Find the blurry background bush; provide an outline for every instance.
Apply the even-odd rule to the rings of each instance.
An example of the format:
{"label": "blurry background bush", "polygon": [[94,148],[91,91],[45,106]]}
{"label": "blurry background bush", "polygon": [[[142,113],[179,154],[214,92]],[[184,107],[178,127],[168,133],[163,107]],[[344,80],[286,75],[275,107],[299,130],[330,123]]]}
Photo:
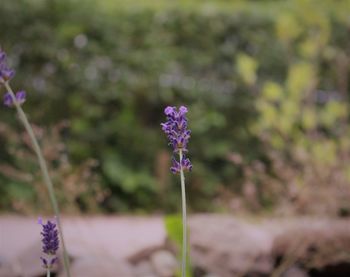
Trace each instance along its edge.
{"label": "blurry background bush", "polygon": [[[29,95],[25,107],[36,129],[49,162],[60,201],[65,212],[111,212],[176,211],[179,206],[179,183],[169,172],[170,150],[159,126],[164,119],[163,110],[166,105],[188,104],[190,125],[193,132],[189,148],[195,169],[187,178],[191,210],[197,211],[277,211],[281,213],[326,213],[334,215],[347,215],[350,211],[350,151],[349,106],[350,0],[225,1],[151,1],[141,4],[127,1],[29,0],[3,0],[0,6],[0,44],[9,54],[11,63],[18,71],[12,86],[26,89]],[[50,210],[45,191],[26,137],[12,110],[2,107],[0,130],[0,210],[27,213]]]}

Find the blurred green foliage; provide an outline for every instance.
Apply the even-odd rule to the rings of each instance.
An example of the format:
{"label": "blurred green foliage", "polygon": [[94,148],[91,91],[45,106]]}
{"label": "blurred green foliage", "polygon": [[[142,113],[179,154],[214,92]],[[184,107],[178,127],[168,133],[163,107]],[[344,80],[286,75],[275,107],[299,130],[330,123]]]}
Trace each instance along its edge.
{"label": "blurred green foliage", "polygon": [[[294,144],[309,143],[315,156],[331,159],[336,139],[318,147],[306,130],[319,129],[328,134],[338,120],[347,121],[348,93],[348,72],[343,63],[349,59],[349,1],[312,0],[266,1],[181,1],[176,5],[164,0],[139,4],[121,1],[78,1],[5,0],[0,7],[0,43],[10,55],[11,62],[18,72],[12,86],[26,89],[29,95],[25,108],[33,122],[47,130],[63,121],[69,122],[61,133],[61,141],[66,145],[65,152],[72,170],[90,159],[98,162],[92,173],[97,176],[101,196],[97,204],[105,211],[131,211],[158,210],[173,211],[179,208],[180,190],[177,178],[168,172],[171,151],[158,125],[164,120],[163,110],[166,105],[186,104],[189,108],[189,125],[193,132],[189,148],[195,170],[187,178],[190,209],[205,211],[227,209],[232,206],[232,197],[244,194],[247,179],[261,190],[265,182],[250,173],[250,168],[257,160],[267,166],[267,176],[277,177],[271,166],[270,146],[284,156],[292,139]],[[2,170],[0,174],[0,208],[20,210],[14,203],[14,197],[26,207],[38,200],[30,181],[19,182]],[[18,163],[10,151],[12,142],[6,132],[1,132],[1,164],[26,172],[35,172],[35,167]],[[330,101],[323,106],[311,104],[316,90],[328,95],[336,90],[346,101]],[[5,127],[21,130],[13,112],[4,108],[0,112]],[[84,204],[77,192],[70,204],[83,211],[95,210],[94,206]],[[61,203],[65,202],[65,177],[57,178],[57,187],[62,196]],[[265,207],[274,201],[263,197],[258,200]],[[87,189],[86,200],[95,196],[91,189]],[[54,171],[57,162],[53,157],[51,167]],[[20,141],[16,145],[20,150],[24,147]]]}

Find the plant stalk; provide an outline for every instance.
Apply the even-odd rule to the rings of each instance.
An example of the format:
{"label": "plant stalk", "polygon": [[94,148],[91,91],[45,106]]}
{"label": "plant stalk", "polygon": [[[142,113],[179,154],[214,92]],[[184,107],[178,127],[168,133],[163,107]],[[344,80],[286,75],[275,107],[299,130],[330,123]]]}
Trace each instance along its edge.
{"label": "plant stalk", "polygon": [[63,253],[64,266],[67,277],[71,277],[69,267],[69,261],[68,256],[65,245],[62,227],[61,227],[59,207],[58,206],[57,200],[55,196],[53,185],[49,174],[46,162],[44,158],[40,147],[33,130],[28,120],[28,119],[21,106],[16,100],[15,95],[7,80],[4,84],[7,90],[10,94],[20,119],[24,126],[31,140],[34,152],[36,153],[42,174],[43,179],[48,191],[50,200],[56,217],[58,229],[59,229],[59,234],[62,245]]}
{"label": "plant stalk", "polygon": [[182,205],[182,223],[183,231],[182,252],[182,277],[186,277],[186,271],[187,251],[187,222],[186,203],[186,199],[185,182],[184,171],[182,165],[183,154],[181,149],[179,150],[180,164],[180,173],[181,185]]}
{"label": "plant stalk", "polygon": [[47,277],[50,277],[50,269],[47,269]]}

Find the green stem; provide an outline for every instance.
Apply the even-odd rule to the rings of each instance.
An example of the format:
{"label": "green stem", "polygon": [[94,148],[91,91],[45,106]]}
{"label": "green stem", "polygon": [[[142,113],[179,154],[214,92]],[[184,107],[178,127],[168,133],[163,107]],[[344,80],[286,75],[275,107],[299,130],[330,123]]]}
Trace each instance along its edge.
{"label": "green stem", "polygon": [[187,222],[186,203],[186,199],[185,182],[184,171],[182,165],[183,154],[181,149],[179,150],[180,164],[180,173],[181,185],[182,205],[182,216],[183,234],[182,255],[182,277],[186,277],[186,270],[187,250]]}
{"label": "green stem", "polygon": [[47,277],[50,277],[50,269],[47,269]]}
{"label": "green stem", "polygon": [[49,193],[49,197],[55,214],[56,216],[57,224],[59,231],[60,238],[62,245],[63,250],[64,266],[67,277],[71,277],[69,269],[69,261],[65,245],[60,219],[60,214],[51,179],[49,175],[48,169],[40,147],[33,130],[20,104],[16,100],[15,94],[7,81],[4,84],[7,90],[11,96],[16,109],[20,119],[24,126],[31,140],[34,152],[36,153],[38,159],[44,182],[45,183]]}

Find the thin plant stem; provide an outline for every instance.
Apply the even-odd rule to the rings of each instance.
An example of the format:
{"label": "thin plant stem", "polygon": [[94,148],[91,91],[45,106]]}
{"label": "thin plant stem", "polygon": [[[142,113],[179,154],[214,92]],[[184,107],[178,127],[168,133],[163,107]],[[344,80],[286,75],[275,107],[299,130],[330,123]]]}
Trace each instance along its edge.
{"label": "thin plant stem", "polygon": [[42,174],[43,179],[48,191],[50,200],[55,214],[61,242],[62,243],[64,266],[67,277],[71,277],[69,267],[69,261],[68,256],[65,245],[62,227],[61,226],[59,209],[53,186],[48,170],[46,162],[44,158],[40,147],[33,130],[28,120],[28,119],[21,106],[16,100],[15,94],[7,81],[3,83],[11,96],[16,109],[20,119],[24,126],[31,140],[34,152],[36,153]]}
{"label": "thin plant stem", "polygon": [[47,269],[47,277],[50,277],[50,269]]}
{"label": "thin plant stem", "polygon": [[187,222],[186,203],[186,199],[185,182],[184,171],[182,165],[183,154],[181,149],[179,150],[180,164],[180,173],[181,185],[182,205],[182,225],[183,229],[182,254],[182,277],[186,277],[186,270],[187,250]]}

